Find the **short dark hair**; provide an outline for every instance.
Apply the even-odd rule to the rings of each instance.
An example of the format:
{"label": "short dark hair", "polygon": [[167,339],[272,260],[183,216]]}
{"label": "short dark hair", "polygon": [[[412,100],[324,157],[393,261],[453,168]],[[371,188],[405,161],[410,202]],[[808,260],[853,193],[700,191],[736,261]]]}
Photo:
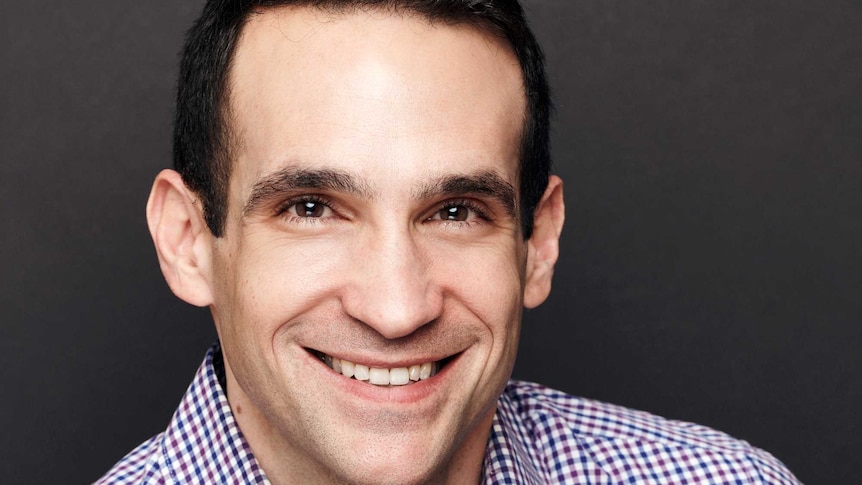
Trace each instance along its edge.
{"label": "short dark hair", "polygon": [[517,0],[208,0],[200,16],[188,32],[182,54],[177,91],[173,149],[175,169],[180,173],[184,181],[202,200],[204,217],[209,230],[217,237],[222,237],[226,217],[228,184],[231,171],[232,146],[229,122],[229,88],[228,81],[232,58],[241,31],[250,14],[264,8],[291,5],[315,7],[333,11],[343,11],[359,8],[379,8],[414,12],[432,21],[470,24],[507,39],[521,66],[527,101],[527,111],[521,140],[519,173],[521,225],[525,239],[532,235],[533,213],[547,185],[550,170],[549,119],[551,104],[542,51],[528,25],[522,8]]}

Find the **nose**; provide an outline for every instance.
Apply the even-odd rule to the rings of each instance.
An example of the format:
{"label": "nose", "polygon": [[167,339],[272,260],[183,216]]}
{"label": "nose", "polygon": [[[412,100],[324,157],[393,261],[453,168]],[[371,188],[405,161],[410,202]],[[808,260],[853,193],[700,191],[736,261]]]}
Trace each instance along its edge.
{"label": "nose", "polygon": [[406,336],[438,318],[442,311],[442,295],[438,285],[433,282],[431,261],[418,245],[414,234],[408,229],[398,231],[388,231],[385,235],[378,232],[367,235],[363,242],[354,248],[350,271],[351,277],[342,299],[345,310],[348,314],[372,328],[388,340]]}

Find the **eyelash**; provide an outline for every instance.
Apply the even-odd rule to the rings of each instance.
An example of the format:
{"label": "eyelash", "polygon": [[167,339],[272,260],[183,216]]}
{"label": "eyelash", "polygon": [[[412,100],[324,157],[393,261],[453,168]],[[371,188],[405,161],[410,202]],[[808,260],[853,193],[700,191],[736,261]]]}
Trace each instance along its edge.
{"label": "eyelash", "polygon": [[[469,199],[455,199],[445,201],[439,205],[428,219],[430,220],[438,215],[442,211],[454,207],[464,207],[473,212],[478,219],[485,222],[491,221],[491,219],[483,205]],[[452,221],[441,218],[440,222],[451,224],[462,225],[467,224],[472,225],[478,223],[475,221]]]}
{"label": "eyelash", "polygon": [[332,201],[317,195],[307,194],[300,196],[291,198],[279,204],[274,211],[276,216],[280,217],[291,223],[308,224],[312,224],[321,223],[324,218],[320,217],[301,217],[295,214],[288,213],[292,208],[298,204],[309,202],[322,205],[334,212]]}

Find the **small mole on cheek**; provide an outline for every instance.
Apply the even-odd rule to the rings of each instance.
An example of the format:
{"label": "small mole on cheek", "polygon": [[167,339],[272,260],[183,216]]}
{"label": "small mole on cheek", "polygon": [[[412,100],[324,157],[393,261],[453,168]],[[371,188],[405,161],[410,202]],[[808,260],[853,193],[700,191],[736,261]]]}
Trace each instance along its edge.
{"label": "small mole on cheek", "polygon": [[241,405],[237,404],[234,411],[237,415],[241,414],[242,410]]}

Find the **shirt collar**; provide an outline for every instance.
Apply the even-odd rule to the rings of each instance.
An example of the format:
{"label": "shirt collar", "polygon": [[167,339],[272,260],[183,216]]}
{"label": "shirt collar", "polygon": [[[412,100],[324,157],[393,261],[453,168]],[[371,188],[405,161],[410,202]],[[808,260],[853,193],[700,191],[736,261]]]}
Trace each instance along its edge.
{"label": "shirt collar", "polygon": [[544,483],[534,465],[535,459],[530,451],[532,447],[523,442],[522,438],[532,435],[524,426],[523,420],[518,419],[518,412],[515,402],[504,392],[499,399],[492,426],[486,451],[482,485],[511,484],[539,484]]}
{"label": "shirt collar", "polygon": [[209,350],[192,383],[184,396],[165,433],[161,444],[166,467],[173,480],[180,483],[197,483],[202,479],[207,483],[239,483],[270,484],[259,466],[234,419],[224,391],[218,380],[215,362],[221,364],[221,347],[216,343]]}

